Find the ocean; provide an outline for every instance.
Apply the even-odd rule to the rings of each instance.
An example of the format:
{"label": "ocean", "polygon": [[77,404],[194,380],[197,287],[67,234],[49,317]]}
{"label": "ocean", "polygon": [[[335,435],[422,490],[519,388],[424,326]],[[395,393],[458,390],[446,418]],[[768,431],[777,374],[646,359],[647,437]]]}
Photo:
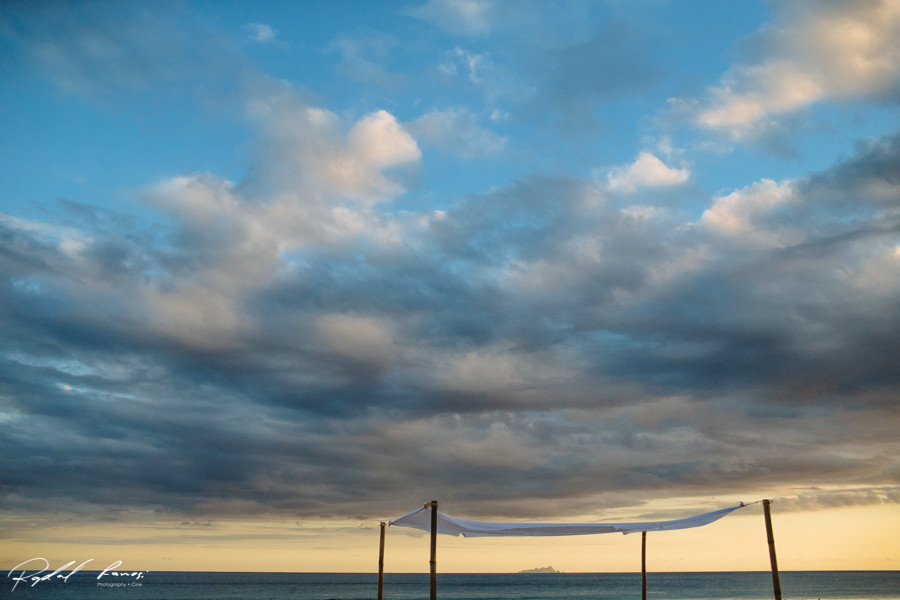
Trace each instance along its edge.
{"label": "ocean", "polygon": [[[370,573],[254,573],[142,572],[97,578],[100,572],[78,570],[65,579],[58,577],[32,584],[32,579],[14,580],[22,574],[12,573],[7,576],[4,594],[11,598],[53,600],[272,600],[293,599],[316,600],[374,600],[377,596],[377,575]],[[438,574],[438,598],[443,600],[618,600],[641,598],[640,573],[561,573],[557,574]],[[771,572],[715,572],[711,573],[647,573],[648,598],[659,600],[733,599],[761,600],[774,598]],[[784,600],[839,599],[900,600],[900,571],[822,571],[818,572],[784,572],[780,574]],[[427,574],[386,574],[383,591],[384,600],[423,600],[429,598],[429,578]]]}

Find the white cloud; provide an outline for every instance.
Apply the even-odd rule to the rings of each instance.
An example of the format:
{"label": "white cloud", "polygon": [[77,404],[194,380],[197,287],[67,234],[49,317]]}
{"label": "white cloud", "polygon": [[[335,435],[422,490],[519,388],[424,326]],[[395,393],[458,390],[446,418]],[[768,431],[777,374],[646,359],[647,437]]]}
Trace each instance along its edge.
{"label": "white cloud", "polygon": [[653,154],[648,152],[641,152],[635,162],[627,166],[612,168],[607,175],[610,189],[614,191],[632,192],[643,187],[666,187],[678,185],[686,182],[690,176],[690,171],[686,169],[680,169],[669,167]]}
{"label": "white cloud", "polygon": [[73,256],[91,240],[85,233],[70,227],[60,226],[42,222],[23,219],[8,214],[0,213],[0,224],[14,230],[25,232],[42,243],[57,247],[65,254]]}
{"label": "white cloud", "polygon": [[[501,98],[518,102],[535,94],[534,86],[523,82],[510,68],[509,63],[502,60],[496,61],[489,52],[478,53],[457,46],[444,52],[443,59],[437,68],[442,76],[453,79],[449,83],[454,86],[469,84],[476,87],[489,104],[494,104]],[[503,110],[495,108],[498,115],[505,114]]]}
{"label": "white cloud", "polygon": [[488,55],[474,53],[457,47],[452,50],[445,53],[445,60],[438,68],[447,75],[455,76],[459,74],[459,67],[462,66],[468,80],[475,85],[481,85],[484,81],[484,69],[492,66]]}
{"label": "white cloud", "polygon": [[[779,9],[774,25],[760,33],[762,56],[757,62],[736,65],[724,75],[720,85],[710,88],[707,98],[693,107],[693,118],[699,126],[722,133],[735,140],[752,138],[761,133],[779,117],[799,110],[819,101],[852,99],[858,97],[881,98],[896,92],[900,83],[900,2],[888,0],[882,2],[832,3],[784,2],[775,6]],[[689,106],[685,101],[674,101],[682,106]]]}
{"label": "white cloud", "polygon": [[250,23],[245,26],[245,28],[249,33],[252,41],[263,44],[272,43],[276,42],[277,35],[274,29],[269,25],[257,23]]}
{"label": "white cloud", "polygon": [[420,151],[414,139],[405,131],[391,114],[383,110],[379,110],[366,116],[353,126],[348,137],[350,149],[360,162],[381,169],[390,168],[418,161],[421,157]]}
{"label": "white cloud", "polygon": [[[252,322],[240,310],[247,297],[276,277],[284,256],[314,243],[338,247],[352,240],[364,240],[379,247],[393,246],[404,236],[403,228],[417,224],[382,218],[370,209],[373,203],[393,199],[404,187],[384,174],[389,170],[418,162],[421,155],[417,143],[386,110],[369,113],[344,131],[344,125],[335,113],[303,104],[294,93],[282,89],[249,102],[250,115],[262,135],[252,175],[241,186],[207,173],[173,177],[159,182],[148,190],[148,200],[177,217],[179,225],[173,241],[185,264],[162,275],[158,281],[120,292],[135,295],[133,303],[146,317],[158,334],[200,347],[224,347],[246,334]],[[375,338],[372,327],[358,326],[368,341]],[[323,332],[341,329],[331,320]],[[339,336],[328,334],[327,339],[336,344]],[[366,354],[372,343],[357,351]]]}
{"label": "white cloud", "polygon": [[250,114],[263,136],[257,147],[257,182],[264,184],[266,195],[285,193],[302,198],[302,202],[311,206],[318,202],[352,201],[364,205],[392,200],[404,191],[403,185],[385,173],[391,169],[419,164],[421,153],[415,141],[394,116],[383,110],[370,113],[351,126],[345,134],[340,117],[329,111],[308,106],[291,90],[280,89],[260,96],[247,104]]}
{"label": "white cloud", "polygon": [[430,0],[425,4],[409,11],[410,15],[429,22],[451,33],[470,35],[479,35],[489,33],[492,25],[491,20],[494,4],[491,0]]}
{"label": "white cloud", "polygon": [[324,165],[334,186],[357,198],[362,197],[376,201],[390,199],[404,191],[402,186],[383,175],[384,170],[416,163],[421,159],[421,153],[415,141],[396,120],[394,116],[384,110],[380,110],[365,117],[353,126],[348,137],[349,153]]}
{"label": "white cloud", "polygon": [[786,61],[739,69],[730,75],[725,85],[710,90],[711,101],[697,117],[698,123],[705,128],[727,132],[733,139],[742,139],[753,134],[756,126],[771,114],[780,114],[802,108],[823,98],[825,91],[821,84],[800,65]]}
{"label": "white cloud", "polygon": [[783,247],[798,240],[799,233],[777,218],[776,214],[778,210],[790,205],[795,200],[794,185],[789,181],[779,183],[768,179],[764,179],[759,182],[715,199],[712,206],[701,215],[700,223],[705,226],[742,242],[756,244],[768,247]]}
{"label": "white cloud", "polygon": [[227,180],[219,179],[211,175],[193,175],[189,176],[177,176],[160,181],[151,188],[151,194],[157,204],[203,226],[226,215],[231,219],[239,203],[239,198],[234,195],[234,184]]}
{"label": "white cloud", "polygon": [[441,111],[430,112],[420,117],[409,125],[410,131],[416,136],[435,146],[467,158],[495,155],[503,151],[508,139],[478,125],[475,115],[462,106]]}

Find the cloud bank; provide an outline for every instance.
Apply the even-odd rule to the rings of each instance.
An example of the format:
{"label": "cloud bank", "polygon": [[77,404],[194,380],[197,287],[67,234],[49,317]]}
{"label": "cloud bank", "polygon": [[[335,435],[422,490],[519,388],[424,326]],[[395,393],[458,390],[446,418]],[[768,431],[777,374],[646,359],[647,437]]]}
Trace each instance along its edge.
{"label": "cloud bank", "polygon": [[[96,208],[67,206],[83,218],[67,228],[6,217],[2,221],[4,415],[5,490],[14,501],[49,508],[62,501],[115,506],[141,503],[167,510],[205,513],[287,510],[306,515],[358,513],[364,505],[387,510],[426,493],[483,509],[493,502],[523,500],[522,512],[547,510],[539,503],[603,494],[730,493],[775,483],[896,481],[895,432],[890,423],[898,380],[893,359],[900,351],[893,325],[900,321],[899,181],[900,137],[872,141],[843,163],[798,181],[762,181],[715,199],[697,221],[665,208],[636,212],[618,179],[537,179],[462,200],[444,212],[388,214],[372,208],[399,189],[386,170],[419,159],[418,147],[389,112],[372,113],[341,132],[332,114],[292,106],[296,132],[281,129],[281,155],[297,170],[284,182],[277,168],[269,197],[246,195],[242,186],[206,174],[165,180],[146,190],[146,200],[175,217],[173,225],[153,232],[121,225],[114,214]],[[673,174],[663,163],[644,158],[652,173]],[[280,115],[263,117],[260,139],[269,144],[268,124]],[[333,195],[358,201],[330,204]]]}
{"label": "cloud bank", "polygon": [[[657,82],[659,65],[630,29],[608,37],[616,18],[594,28],[552,29],[524,60],[515,53],[537,39],[529,34],[498,48],[477,45],[491,34],[535,33],[541,4],[525,3],[516,19],[503,20],[510,3],[431,1],[403,14],[449,35],[426,69],[399,74],[386,67],[396,37],[336,34],[318,49],[353,86],[371,85],[370,96],[339,109],[298,85],[264,74],[244,58],[227,70],[214,57],[219,38],[139,35],[136,17],[117,30],[106,20],[86,32],[51,19],[28,31],[11,21],[24,63],[41,65],[52,85],[100,105],[165,82],[167,94],[213,98],[235,113],[248,134],[240,168],[163,174],[133,188],[143,212],[133,215],[112,202],[61,199],[41,213],[0,213],[0,453],[4,458],[0,487],[8,511],[105,515],[137,509],[184,515],[186,522],[233,515],[320,517],[387,515],[436,497],[471,515],[562,516],[669,496],[734,498],[772,488],[792,490],[788,505],[798,508],[895,503],[900,483],[896,421],[900,340],[900,137],[896,127],[866,138],[829,165],[795,177],[755,176],[710,194],[699,183],[703,160],[632,147],[581,168],[559,169],[544,149],[611,124],[594,113]],[[699,100],[680,100],[684,125],[740,143],[819,102],[897,101],[897,3],[778,3],[773,22],[749,41],[750,55],[735,64]],[[466,86],[468,104],[448,93],[446,101],[370,102],[414,83],[418,74],[428,85]],[[243,20],[234,36],[271,47],[290,31]],[[440,195],[423,183],[434,163],[465,192]],[[502,162],[502,184],[470,185],[487,158]],[[152,30],[180,31],[167,20]]]}

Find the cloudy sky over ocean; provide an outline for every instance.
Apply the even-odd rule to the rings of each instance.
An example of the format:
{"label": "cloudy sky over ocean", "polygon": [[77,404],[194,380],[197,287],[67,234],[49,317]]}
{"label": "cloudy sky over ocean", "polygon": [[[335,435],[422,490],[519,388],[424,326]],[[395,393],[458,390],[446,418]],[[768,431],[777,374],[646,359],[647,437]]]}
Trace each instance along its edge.
{"label": "cloudy sky over ocean", "polygon": [[242,535],[225,523],[306,523],[338,532],[396,517],[436,497],[450,513],[475,518],[562,520],[615,514],[670,518],[772,496],[783,513],[831,515],[848,507],[900,519],[900,1],[709,1],[569,2],[465,0],[347,2],[4,2],[0,8],[0,488],[7,543],[63,544],[78,537],[63,525],[170,523],[166,541],[217,527],[230,539]]}

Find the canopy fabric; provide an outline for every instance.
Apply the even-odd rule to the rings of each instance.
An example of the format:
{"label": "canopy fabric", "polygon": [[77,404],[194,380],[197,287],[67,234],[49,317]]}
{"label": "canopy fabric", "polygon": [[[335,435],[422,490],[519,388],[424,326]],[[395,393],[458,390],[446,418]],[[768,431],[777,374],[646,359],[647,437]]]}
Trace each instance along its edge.
{"label": "canopy fabric", "polygon": [[[550,536],[583,535],[620,532],[624,534],[639,532],[663,531],[693,528],[709,524],[746,505],[742,503],[735,506],[676,520],[623,523],[530,523],[508,522],[482,522],[463,519],[438,512],[437,517],[437,533],[467,537],[513,536]],[[431,515],[429,504],[390,522],[392,526],[407,527],[430,531],[431,527]]]}

